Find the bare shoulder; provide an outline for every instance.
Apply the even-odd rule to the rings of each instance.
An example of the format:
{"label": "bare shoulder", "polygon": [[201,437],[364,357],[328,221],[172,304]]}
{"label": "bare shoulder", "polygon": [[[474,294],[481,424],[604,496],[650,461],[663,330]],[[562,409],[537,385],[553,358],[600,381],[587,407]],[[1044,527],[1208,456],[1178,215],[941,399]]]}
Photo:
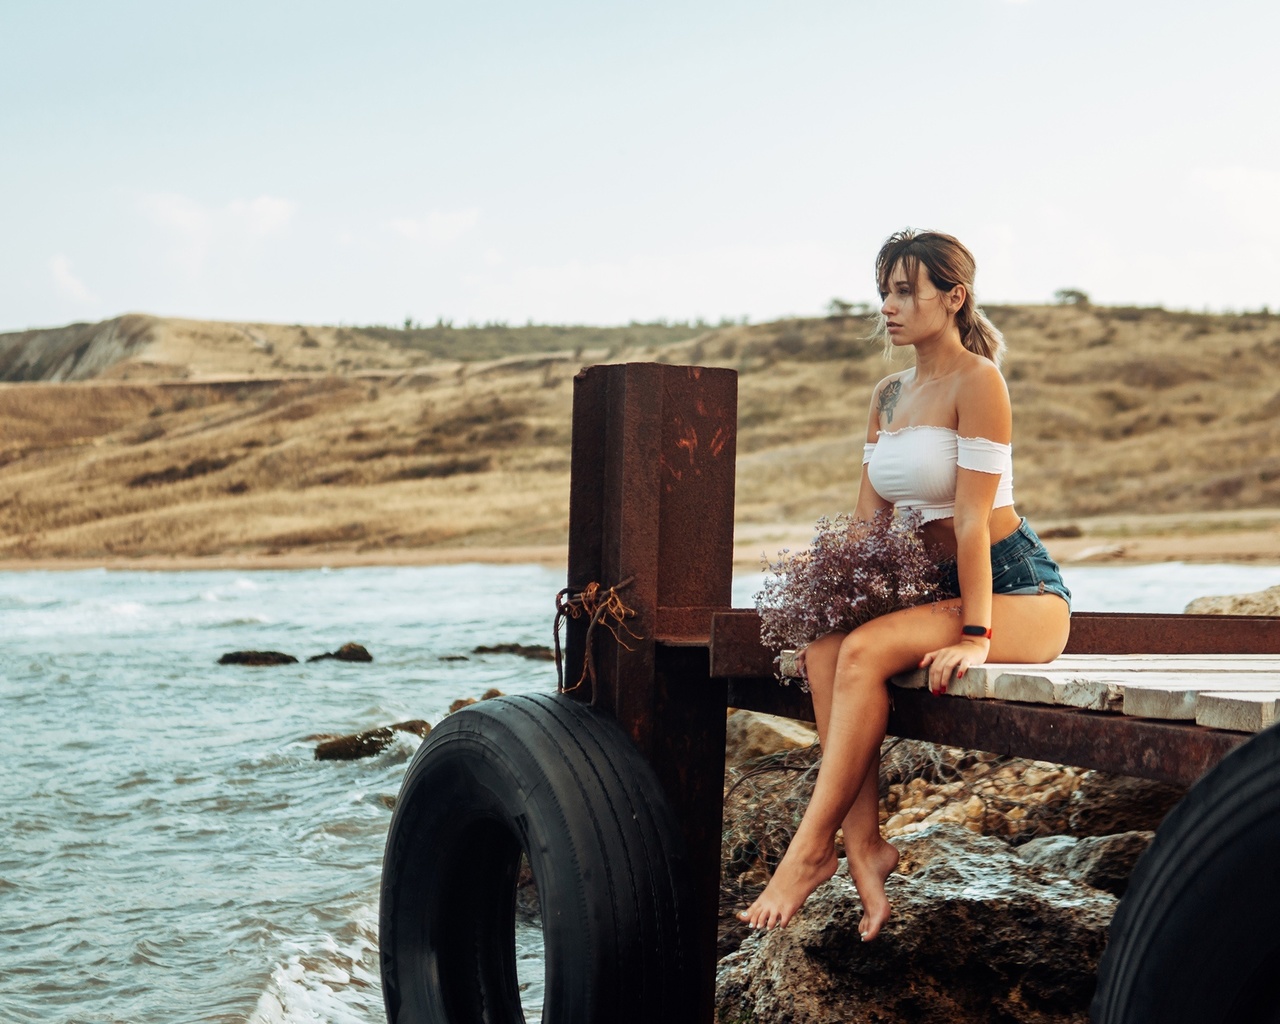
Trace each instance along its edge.
{"label": "bare shoulder", "polygon": [[963,369],[956,404],[959,424],[958,429],[961,436],[980,436],[1008,444],[1012,428],[1010,400],[1005,380],[998,367],[990,360],[975,354]]}
{"label": "bare shoulder", "polygon": [[901,387],[906,376],[914,371],[909,367],[890,374],[883,378],[878,382],[873,390],[872,397],[874,405],[886,388],[892,386]]}
{"label": "bare shoulder", "polygon": [[880,428],[892,425],[896,406],[902,394],[904,378],[913,371],[909,368],[886,376],[878,383],[873,391],[869,412],[868,432],[867,440],[874,441]]}
{"label": "bare shoulder", "polygon": [[1008,395],[1007,385],[999,368],[990,359],[972,353],[962,370],[962,381],[964,389],[985,397],[997,394]]}

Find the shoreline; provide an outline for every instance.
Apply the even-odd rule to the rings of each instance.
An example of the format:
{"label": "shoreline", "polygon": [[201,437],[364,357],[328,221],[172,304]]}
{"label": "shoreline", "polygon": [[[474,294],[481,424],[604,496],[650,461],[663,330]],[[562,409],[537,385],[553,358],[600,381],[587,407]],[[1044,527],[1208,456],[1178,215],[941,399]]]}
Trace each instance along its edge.
{"label": "shoreline", "polygon": [[[267,552],[240,552],[211,555],[171,554],[10,558],[0,559],[0,572],[104,570],[120,571],[301,570],[332,568],[457,565],[471,563],[494,564],[536,564],[565,569],[568,555],[564,544],[487,545],[367,550],[340,547],[322,551]],[[1221,529],[1187,528],[1187,521],[1158,522],[1165,517],[1133,517],[1129,520],[1109,520],[1105,534],[1082,524],[1079,536],[1044,538],[1051,555],[1063,565],[1132,565],[1168,562],[1280,565],[1280,524],[1271,514],[1252,525],[1236,521]],[[737,571],[760,569],[765,558],[776,559],[781,550],[803,551],[813,532],[810,524],[746,525],[739,527],[735,541],[734,566]],[[1052,527],[1040,532],[1052,534]]]}

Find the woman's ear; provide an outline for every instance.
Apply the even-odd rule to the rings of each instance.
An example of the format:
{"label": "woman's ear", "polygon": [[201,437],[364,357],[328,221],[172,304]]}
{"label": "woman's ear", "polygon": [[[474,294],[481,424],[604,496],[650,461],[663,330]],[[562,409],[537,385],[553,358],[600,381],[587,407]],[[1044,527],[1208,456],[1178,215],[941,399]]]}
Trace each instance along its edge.
{"label": "woman's ear", "polygon": [[948,311],[952,314],[957,313],[963,306],[967,297],[967,292],[963,285],[957,284],[947,293],[946,302]]}

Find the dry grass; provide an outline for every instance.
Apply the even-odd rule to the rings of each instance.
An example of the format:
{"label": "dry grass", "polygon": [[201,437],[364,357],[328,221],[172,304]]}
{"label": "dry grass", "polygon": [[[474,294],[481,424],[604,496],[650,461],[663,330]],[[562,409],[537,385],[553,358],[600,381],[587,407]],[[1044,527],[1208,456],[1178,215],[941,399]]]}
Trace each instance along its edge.
{"label": "dry grass", "polygon": [[[804,523],[853,506],[869,387],[890,368],[863,339],[867,324],[849,317],[721,328],[681,342],[678,331],[613,336],[602,351],[560,328],[567,351],[531,355],[540,338],[503,328],[518,352],[509,359],[467,362],[437,357],[402,332],[326,328],[214,324],[133,318],[61,331],[58,351],[104,336],[120,358],[92,382],[0,384],[0,558],[90,558],[155,554],[220,555],[308,551],[390,552],[444,546],[563,544],[567,527],[568,452],[572,373],[585,361],[647,359],[733,366],[741,373],[737,519],[744,532],[759,524]],[[988,310],[1011,342],[1006,370],[1015,406],[1016,487],[1020,510],[1042,522],[1161,513],[1204,516],[1280,507],[1280,453],[1272,440],[1280,415],[1280,317],[1218,316],[1086,307],[1008,307]],[[11,336],[1,339],[11,365],[21,362]]]}

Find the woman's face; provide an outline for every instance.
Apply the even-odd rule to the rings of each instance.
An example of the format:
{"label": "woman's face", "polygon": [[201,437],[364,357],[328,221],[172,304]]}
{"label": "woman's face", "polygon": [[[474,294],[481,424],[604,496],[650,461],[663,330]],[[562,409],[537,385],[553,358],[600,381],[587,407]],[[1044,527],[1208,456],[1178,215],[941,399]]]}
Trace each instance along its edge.
{"label": "woman's face", "polygon": [[908,346],[940,336],[949,324],[951,316],[947,301],[948,293],[941,292],[933,285],[923,264],[919,264],[915,284],[909,282],[905,268],[900,262],[889,275],[889,292],[883,299],[881,311],[885,318],[890,339],[894,346]]}

